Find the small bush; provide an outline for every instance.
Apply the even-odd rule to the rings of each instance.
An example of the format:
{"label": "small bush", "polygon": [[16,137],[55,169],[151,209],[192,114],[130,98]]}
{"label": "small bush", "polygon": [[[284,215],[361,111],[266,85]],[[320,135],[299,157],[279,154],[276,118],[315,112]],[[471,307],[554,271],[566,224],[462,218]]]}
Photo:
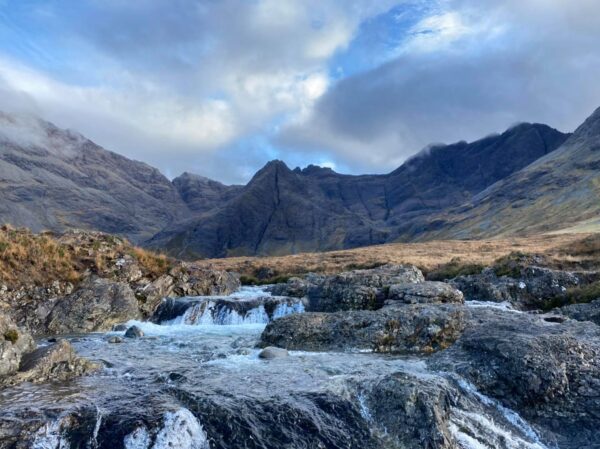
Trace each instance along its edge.
{"label": "small bush", "polygon": [[519,278],[521,275],[521,267],[525,261],[530,257],[522,252],[511,252],[509,255],[502,257],[496,261],[493,268],[496,276],[500,277],[505,276],[513,278]]}
{"label": "small bush", "polygon": [[243,275],[241,276],[240,277],[240,283],[245,286],[254,286],[259,285],[259,280],[255,277],[253,276]]}
{"label": "small bush", "polygon": [[3,336],[6,341],[10,341],[13,345],[17,342],[19,338],[19,334],[17,330],[15,329],[11,329],[7,331],[6,331]]}
{"label": "small bush", "polygon": [[583,286],[568,288],[565,294],[563,295],[552,298],[544,304],[543,309],[546,311],[571,304],[583,304],[588,303],[600,298],[600,281]]}

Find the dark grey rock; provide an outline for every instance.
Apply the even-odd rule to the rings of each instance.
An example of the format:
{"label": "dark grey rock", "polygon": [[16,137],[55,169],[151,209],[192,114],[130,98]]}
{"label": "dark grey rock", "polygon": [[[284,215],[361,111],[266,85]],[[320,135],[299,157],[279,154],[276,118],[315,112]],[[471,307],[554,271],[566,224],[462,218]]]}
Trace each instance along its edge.
{"label": "dark grey rock", "polygon": [[100,278],[92,278],[84,282],[75,293],[57,301],[48,318],[47,325],[47,332],[58,334],[81,332],[106,331],[112,329],[113,325],[141,317],[136,297],[128,284]]}
{"label": "dark grey rock", "polygon": [[459,337],[464,327],[464,311],[462,306],[454,305],[407,305],[403,307],[376,311],[350,311],[331,313],[309,313],[290,315],[276,320],[268,324],[261,337],[261,346],[275,346],[293,350],[325,351],[332,350],[353,350],[366,349],[386,353],[416,354],[434,352],[448,347]]}
{"label": "dark grey rock", "polygon": [[111,336],[107,341],[108,343],[115,344],[123,343],[124,342],[123,338],[122,338],[118,336]]}
{"label": "dark grey rock", "polygon": [[140,338],[144,336],[144,332],[139,327],[134,325],[128,328],[124,335],[127,338]]}
{"label": "dark grey rock", "polygon": [[600,326],[600,298],[589,303],[581,304],[575,304],[569,305],[553,310],[553,312],[560,314],[578,321],[590,321]]}
{"label": "dark grey rock", "polygon": [[35,349],[35,345],[31,336],[17,327],[13,321],[7,316],[0,313],[0,378],[4,376],[10,375],[17,371],[21,362],[23,355]]}

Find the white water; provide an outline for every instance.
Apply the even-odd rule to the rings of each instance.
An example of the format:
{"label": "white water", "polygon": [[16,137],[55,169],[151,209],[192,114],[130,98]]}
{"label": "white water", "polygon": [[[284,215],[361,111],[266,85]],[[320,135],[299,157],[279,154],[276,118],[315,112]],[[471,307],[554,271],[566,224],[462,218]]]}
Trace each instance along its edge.
{"label": "white water", "polygon": [[[183,408],[176,411],[164,413],[163,422],[163,426],[158,432],[151,449],[210,449],[207,436],[198,420],[189,410]],[[151,436],[145,427],[140,427],[124,438],[124,443],[125,449],[150,449]]]}
{"label": "white water", "polygon": [[518,313],[522,313],[521,311],[514,309],[511,303],[506,301],[502,302],[481,301],[475,300],[468,301],[464,301],[467,306],[476,308],[478,307],[487,308],[491,308]]}

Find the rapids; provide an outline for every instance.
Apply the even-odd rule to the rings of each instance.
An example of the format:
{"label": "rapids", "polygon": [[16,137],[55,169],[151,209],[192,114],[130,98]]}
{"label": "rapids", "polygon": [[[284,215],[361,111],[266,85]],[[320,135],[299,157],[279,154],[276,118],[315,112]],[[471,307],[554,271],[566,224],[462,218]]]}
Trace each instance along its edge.
{"label": "rapids", "polygon": [[[455,447],[469,449],[492,448],[523,449],[545,449],[535,431],[518,415],[476,391],[474,387],[453,374],[429,371],[425,359],[357,352],[335,353],[290,352],[290,357],[266,361],[259,359],[256,345],[267,321],[291,313],[301,313],[304,309],[301,302],[279,304],[269,316],[262,304],[241,314],[233,309],[214,309],[215,298],[195,299],[200,300],[181,316],[163,323],[132,322],[143,329],[146,337],[109,345],[107,339],[117,333],[77,335],[68,337],[80,355],[103,363],[105,367],[101,373],[69,382],[38,385],[26,384],[0,391],[0,430],[8,432],[14,429],[15,440],[0,441],[0,447],[28,447],[40,449],[111,448],[141,449],[332,448],[400,448],[392,436],[403,430],[390,428],[388,416],[383,416],[372,398],[380,380],[399,373],[426,385],[439,383],[453,397],[445,432],[448,442],[452,437]],[[248,288],[234,296],[241,302],[267,296],[262,288]],[[398,411],[406,404],[397,404]]]}

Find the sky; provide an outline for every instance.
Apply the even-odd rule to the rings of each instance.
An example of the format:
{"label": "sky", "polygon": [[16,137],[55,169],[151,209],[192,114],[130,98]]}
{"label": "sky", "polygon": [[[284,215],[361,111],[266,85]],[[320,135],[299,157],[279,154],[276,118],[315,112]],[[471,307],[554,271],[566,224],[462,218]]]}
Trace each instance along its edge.
{"label": "sky", "polygon": [[60,127],[74,129],[106,148],[155,166],[171,179],[186,170],[227,183],[244,183],[270,159],[281,159],[291,167],[315,164],[330,167],[341,173],[387,173],[429,144],[475,140],[523,122],[543,122],[564,131],[572,131],[600,105],[600,1],[596,0],[48,0],[0,0],[0,111],[36,114]]}

